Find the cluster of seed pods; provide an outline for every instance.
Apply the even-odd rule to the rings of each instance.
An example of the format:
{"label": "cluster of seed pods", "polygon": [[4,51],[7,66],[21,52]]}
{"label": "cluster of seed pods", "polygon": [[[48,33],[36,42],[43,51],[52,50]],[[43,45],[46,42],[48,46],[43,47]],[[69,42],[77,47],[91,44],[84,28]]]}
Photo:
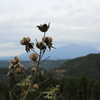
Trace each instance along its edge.
{"label": "cluster of seed pods", "polygon": [[23,67],[20,63],[20,59],[18,57],[14,57],[14,60],[13,58],[10,62],[9,60],[10,63],[9,68],[9,73],[8,71],[7,76],[11,76],[10,77],[12,76],[14,72],[18,74],[23,74]]}

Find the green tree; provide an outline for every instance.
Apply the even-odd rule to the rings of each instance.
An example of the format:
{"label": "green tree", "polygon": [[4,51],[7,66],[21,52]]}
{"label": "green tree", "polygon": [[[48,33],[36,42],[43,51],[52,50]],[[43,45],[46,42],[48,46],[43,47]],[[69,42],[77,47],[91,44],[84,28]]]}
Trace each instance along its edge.
{"label": "green tree", "polygon": [[91,79],[93,80],[89,80],[89,83],[87,89],[87,100],[93,100],[93,98],[92,89],[96,81],[95,79]]}
{"label": "green tree", "polygon": [[83,74],[80,78],[78,89],[78,95],[80,100],[86,100],[87,95],[87,91],[88,81],[87,77],[84,75]]}
{"label": "green tree", "polygon": [[92,100],[100,100],[100,82],[95,82],[95,84],[94,84],[92,89],[92,93],[93,97],[92,95]]}

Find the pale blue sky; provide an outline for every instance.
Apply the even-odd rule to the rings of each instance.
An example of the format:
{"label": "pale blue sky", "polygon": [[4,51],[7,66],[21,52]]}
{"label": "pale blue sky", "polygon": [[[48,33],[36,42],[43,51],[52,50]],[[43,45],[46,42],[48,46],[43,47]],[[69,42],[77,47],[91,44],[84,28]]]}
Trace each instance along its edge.
{"label": "pale blue sky", "polygon": [[47,23],[47,25],[50,21],[51,25],[50,28],[47,33],[47,36],[51,36],[53,38],[55,47],[63,46],[67,45],[71,43],[76,43],[82,45],[89,45],[94,47],[98,49],[100,49],[100,0],[0,0],[0,56],[15,56],[25,52],[24,47],[25,46],[20,45],[19,41],[24,37],[25,37],[29,36],[31,38],[32,42],[35,42],[35,38],[39,41],[41,41],[41,38],[43,34],[38,30],[36,26],[42,24]]}

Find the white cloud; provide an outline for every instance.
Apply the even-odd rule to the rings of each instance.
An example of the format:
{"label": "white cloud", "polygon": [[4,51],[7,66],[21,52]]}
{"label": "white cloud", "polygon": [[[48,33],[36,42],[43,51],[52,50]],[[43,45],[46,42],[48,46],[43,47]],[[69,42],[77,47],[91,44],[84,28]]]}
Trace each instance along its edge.
{"label": "white cloud", "polygon": [[[100,27],[100,12],[99,14],[100,8],[100,1],[98,0],[69,0],[71,1],[65,0],[40,0],[8,0],[0,0],[0,8],[1,6],[0,13],[0,33],[1,37],[0,38],[0,48],[5,48],[12,51],[12,47],[18,54],[22,53],[22,48],[19,43],[20,39],[27,36],[31,37],[33,42],[34,41],[36,37],[39,41],[40,40],[43,34],[38,30],[36,26],[40,24],[47,23],[49,23],[50,21],[51,25],[49,31],[48,30],[47,35],[53,37],[54,43],[56,43],[55,45],[65,45],[64,42],[67,44],[68,41],[84,43],[83,42],[87,45],[87,43],[89,43],[95,47],[97,47],[93,43],[93,42],[98,43],[100,43],[100,36],[99,34],[100,30],[99,25]],[[60,41],[61,44],[58,44],[59,40]],[[9,50],[9,56],[10,54],[12,55]],[[0,54],[2,53],[4,51],[1,51]],[[20,48],[17,50],[18,46]],[[99,45],[98,48],[100,48]]]}

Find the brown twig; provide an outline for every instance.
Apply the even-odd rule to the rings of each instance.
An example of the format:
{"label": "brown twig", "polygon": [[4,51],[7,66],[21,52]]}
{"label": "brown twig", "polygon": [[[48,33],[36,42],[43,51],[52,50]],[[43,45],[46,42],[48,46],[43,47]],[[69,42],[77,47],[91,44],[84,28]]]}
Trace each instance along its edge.
{"label": "brown twig", "polygon": [[45,82],[51,78],[50,76],[48,79],[47,77],[47,79],[43,81],[38,84],[39,85]]}
{"label": "brown twig", "polygon": [[50,56],[47,57],[47,58],[43,60],[40,64],[47,60]]}
{"label": "brown twig", "polygon": [[42,97],[42,92],[38,97],[33,100],[37,100],[41,95]]}
{"label": "brown twig", "polygon": [[26,98],[31,88],[34,81],[36,77],[37,71],[40,63],[41,57],[41,53],[42,55],[41,49],[40,52],[39,59],[36,66],[36,72],[35,72],[33,77],[32,75],[31,83],[27,91],[26,92],[25,96],[21,99],[23,100],[26,100]]}

